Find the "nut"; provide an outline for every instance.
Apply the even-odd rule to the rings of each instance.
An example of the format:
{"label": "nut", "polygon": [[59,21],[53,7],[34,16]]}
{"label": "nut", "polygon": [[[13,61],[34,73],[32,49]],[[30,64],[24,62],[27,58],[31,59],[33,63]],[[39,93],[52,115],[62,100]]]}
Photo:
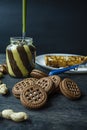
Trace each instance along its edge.
{"label": "nut", "polygon": [[58,68],[56,67],[65,67],[77,64],[79,64],[83,63],[87,61],[87,56],[64,56],[50,55],[46,55],[45,57],[45,61],[46,65],[54,67]]}
{"label": "nut", "polygon": [[6,109],[1,112],[2,117],[6,119],[10,119],[16,122],[18,122],[23,121],[28,119],[28,115],[24,112],[15,112],[11,109]]}
{"label": "nut", "polygon": [[8,73],[7,72],[7,65],[6,64],[2,64],[1,66],[0,64],[0,72],[2,72],[4,74]]}
{"label": "nut", "polygon": [[10,116],[13,121],[18,122],[26,120],[28,117],[26,113],[24,112],[19,112],[15,113],[15,112],[10,115]]}
{"label": "nut", "polygon": [[7,89],[6,84],[1,84],[0,87],[0,94],[4,94],[2,95],[7,94],[8,90],[8,87]]}
{"label": "nut", "polygon": [[6,109],[2,111],[2,117],[6,118],[7,119],[11,119],[11,117],[10,117],[12,113],[14,113],[12,109]]}

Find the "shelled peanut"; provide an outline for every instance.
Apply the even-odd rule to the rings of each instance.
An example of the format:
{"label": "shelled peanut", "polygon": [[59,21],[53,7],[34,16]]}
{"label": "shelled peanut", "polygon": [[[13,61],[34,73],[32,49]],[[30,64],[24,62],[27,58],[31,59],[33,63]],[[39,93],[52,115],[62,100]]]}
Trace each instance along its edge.
{"label": "shelled peanut", "polygon": [[2,64],[0,64],[0,78],[2,78],[4,74],[7,74],[8,72],[6,63]]}
{"label": "shelled peanut", "polygon": [[29,118],[27,114],[28,113],[22,112],[15,112],[11,109],[6,109],[1,112],[1,117],[5,118],[6,119],[10,119],[16,122],[20,122],[28,119]]}

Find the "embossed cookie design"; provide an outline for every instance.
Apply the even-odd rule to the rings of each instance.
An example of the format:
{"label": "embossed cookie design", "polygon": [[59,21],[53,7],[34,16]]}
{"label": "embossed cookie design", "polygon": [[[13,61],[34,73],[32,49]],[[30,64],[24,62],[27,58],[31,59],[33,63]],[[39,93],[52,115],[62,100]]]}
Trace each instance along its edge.
{"label": "embossed cookie design", "polygon": [[60,84],[60,89],[63,95],[64,95],[68,98],[74,100],[72,99],[76,99],[80,98],[81,94],[81,92],[79,88],[76,83],[72,80],[68,78],[65,78]]}
{"label": "embossed cookie design", "polygon": [[61,81],[61,78],[57,75],[52,75],[54,76],[49,76],[49,79],[50,77],[54,84],[54,89],[55,93],[57,91],[59,91],[59,85]]}
{"label": "embossed cookie design", "polygon": [[29,86],[34,84],[38,79],[34,78],[27,78],[15,84],[13,88],[12,87],[12,91],[13,95],[17,98],[20,98],[20,94],[23,90],[24,89],[27,87],[29,87]]}
{"label": "embossed cookie design", "polygon": [[41,88],[38,86],[31,85],[30,87],[25,88],[23,92],[21,93],[20,98],[21,102],[25,107],[33,109],[40,108],[44,105],[45,105],[45,104],[47,100],[47,95],[45,91]]}
{"label": "embossed cookie design", "polygon": [[49,94],[52,92],[53,88],[53,83],[51,79],[47,77],[46,77],[39,79],[36,83],[38,86],[45,90],[46,93]]}

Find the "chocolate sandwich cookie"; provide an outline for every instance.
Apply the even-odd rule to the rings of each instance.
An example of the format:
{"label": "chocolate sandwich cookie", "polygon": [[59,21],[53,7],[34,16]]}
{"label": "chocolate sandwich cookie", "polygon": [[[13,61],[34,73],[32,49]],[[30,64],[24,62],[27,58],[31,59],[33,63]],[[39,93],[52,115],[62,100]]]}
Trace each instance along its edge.
{"label": "chocolate sandwich cookie", "polygon": [[57,75],[52,75],[54,76],[49,76],[49,78],[53,81],[54,85],[54,89],[55,93],[57,91],[59,91],[59,85],[61,81],[61,78]]}
{"label": "chocolate sandwich cookie", "polygon": [[68,98],[74,100],[72,99],[77,99],[81,96],[81,92],[79,88],[76,83],[72,80],[68,78],[66,78],[61,82],[60,83],[60,87],[61,93],[67,97]]}
{"label": "chocolate sandwich cookie", "polygon": [[38,86],[45,90],[47,94],[50,94],[53,90],[53,83],[51,79],[47,77],[45,77],[40,79],[35,83],[38,85],[40,85]]}
{"label": "chocolate sandwich cookie", "polygon": [[47,95],[45,91],[37,85],[38,86],[34,85],[30,85],[32,86],[25,88],[23,92],[21,93],[20,98],[21,102],[25,107],[33,109],[41,108],[46,102],[47,100]]}
{"label": "chocolate sandwich cookie", "polygon": [[32,77],[40,79],[41,78],[49,76],[48,75],[42,71],[35,69],[33,69],[30,74]]}
{"label": "chocolate sandwich cookie", "polygon": [[23,90],[25,88],[30,86],[31,85],[35,84],[35,82],[39,79],[33,78],[27,78],[15,84],[13,88],[12,87],[12,92],[15,97],[20,98],[20,94]]}
{"label": "chocolate sandwich cookie", "polygon": [[27,83],[27,82],[31,84],[32,85],[33,83],[34,85],[37,80],[38,82],[38,79],[36,78],[27,78],[23,80],[23,81]]}

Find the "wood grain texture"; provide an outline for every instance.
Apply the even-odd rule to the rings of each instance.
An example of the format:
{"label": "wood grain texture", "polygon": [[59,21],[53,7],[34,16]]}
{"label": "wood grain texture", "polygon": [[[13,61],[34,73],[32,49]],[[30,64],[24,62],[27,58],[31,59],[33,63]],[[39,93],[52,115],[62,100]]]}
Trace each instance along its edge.
{"label": "wood grain texture", "polygon": [[[4,96],[0,95],[0,111],[4,110],[2,109],[7,109],[9,108],[14,110],[15,111],[23,111],[27,113],[30,117],[30,119],[26,121],[20,123],[16,123],[10,120],[0,118],[0,129],[3,130],[26,130],[24,129],[31,130],[70,130],[86,130],[87,128],[87,75],[85,74],[78,75],[68,74],[62,74],[60,75],[62,79],[66,77],[73,79],[78,85],[82,92],[82,96],[81,99],[74,101],[72,101],[68,99],[61,94],[56,94],[48,98],[48,101],[44,108],[43,108],[39,110],[32,110],[28,109],[21,105],[21,104],[20,100],[15,98],[12,93],[12,88],[14,84],[21,80],[22,79],[19,79],[13,78],[6,74],[2,80],[5,84],[6,83],[9,90],[9,94],[6,96]],[[0,53],[0,63],[6,62],[5,61],[5,55],[1,55]],[[39,69],[43,69],[41,68],[39,67]],[[35,67],[38,68],[38,66]]]}

